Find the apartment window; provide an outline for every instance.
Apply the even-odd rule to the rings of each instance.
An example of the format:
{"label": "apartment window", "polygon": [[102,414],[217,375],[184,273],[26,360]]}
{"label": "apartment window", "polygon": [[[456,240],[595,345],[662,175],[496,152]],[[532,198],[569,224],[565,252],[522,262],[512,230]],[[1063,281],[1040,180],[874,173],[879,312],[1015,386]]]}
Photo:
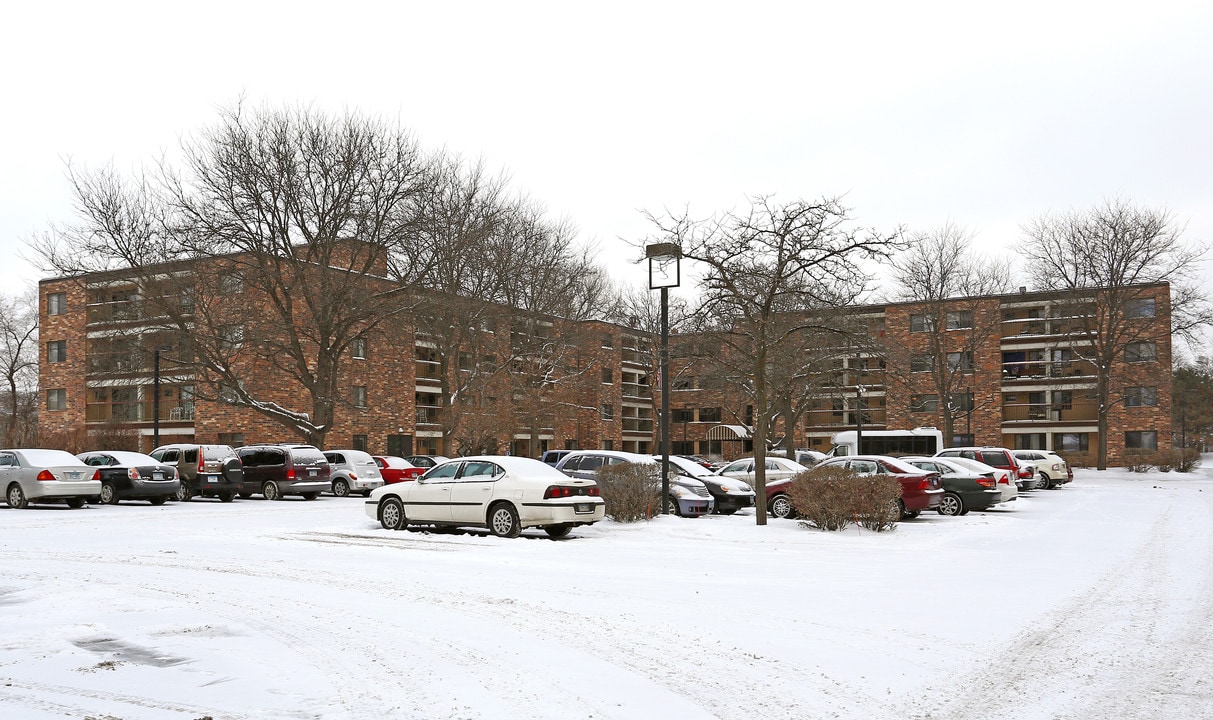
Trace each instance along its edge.
{"label": "apartment window", "polygon": [[707,422],[720,423],[722,418],[722,411],[721,407],[708,407],[699,409],[699,422]]}
{"label": "apartment window", "polygon": [[1142,449],[1157,450],[1157,431],[1125,431],[1125,449]]}
{"label": "apartment window", "polygon": [[1124,360],[1129,363],[1150,362],[1157,360],[1157,351],[1155,342],[1135,342],[1126,344],[1124,352]]}
{"label": "apartment window", "polygon": [[613,372],[611,368],[603,368],[601,373],[602,377],[602,382],[605,384],[609,384],[613,383]]}
{"label": "apartment window", "polygon": [[1089,436],[1085,433],[1059,433],[1054,435],[1054,449],[1064,452],[1085,452],[1089,451]]}
{"label": "apartment window", "polygon": [[937,412],[938,408],[938,395],[934,394],[917,394],[911,396],[911,404],[910,408],[911,412]]}
{"label": "apartment window", "polygon": [[353,405],[359,408],[363,408],[367,407],[367,388],[363,385],[353,387]]}
{"label": "apartment window", "polygon": [[697,389],[698,383],[698,378],[694,377],[680,377],[674,379],[671,386],[671,390],[693,390]]}
{"label": "apartment window", "polygon": [[600,449],[604,450],[613,451],[613,440],[607,439],[601,441],[601,445]]}
{"label": "apartment window", "polygon": [[235,448],[244,446],[245,442],[244,433],[218,433],[218,440],[220,444],[229,446]]}
{"label": "apartment window", "polygon": [[690,423],[695,422],[694,415],[694,410],[690,409],[671,409],[671,422],[676,424],[681,423]]}
{"label": "apartment window", "polygon": [[609,404],[602,404],[600,411],[600,418],[604,421],[613,421],[614,417],[614,413],[613,406]]}
{"label": "apartment window", "polygon": [[1139,407],[1156,406],[1158,401],[1156,387],[1146,387],[1129,387],[1125,389],[1124,396],[1126,407]]}
{"label": "apartment window", "polygon": [[66,340],[52,341],[47,343],[47,359],[48,363],[54,363],[65,362],[67,358],[66,353]]}
{"label": "apartment window", "polygon": [[66,410],[66,389],[47,389],[47,411],[57,411]]}
{"label": "apartment window", "polygon": [[969,329],[973,327],[973,312],[967,310],[963,311],[951,311],[946,313],[946,326],[947,330]]}
{"label": "apartment window", "polygon": [[933,370],[934,362],[934,357],[929,354],[915,354],[911,356],[910,365],[910,370],[912,373],[921,372],[929,372]]}
{"label": "apartment window", "polygon": [[950,395],[949,404],[953,411],[958,412],[971,412],[974,408],[973,394],[970,392],[954,393]]}
{"label": "apartment window", "polygon": [[225,273],[220,276],[218,282],[218,291],[223,294],[237,294],[243,292],[244,288],[243,276],[239,271]]}
{"label": "apartment window", "polygon": [[244,337],[244,327],[241,325],[229,325],[219,328],[219,349],[222,351],[231,351],[241,347]]}
{"label": "apartment window", "polygon": [[217,389],[217,397],[219,401],[229,404],[236,404],[239,400],[239,394],[236,389],[229,385],[225,384],[220,384]]}
{"label": "apartment window", "polygon": [[973,354],[969,351],[964,352],[957,352],[947,353],[946,360],[948,369],[953,372],[969,373],[973,371]]}
{"label": "apartment window", "polygon": [[351,340],[351,346],[352,356],[357,359],[367,359],[367,342],[365,337],[358,337]]}
{"label": "apartment window", "polygon": [[910,332],[929,332],[934,330],[934,322],[932,316],[925,314],[911,314],[910,319]]}
{"label": "apartment window", "polygon": [[952,447],[967,447],[976,445],[974,434],[957,433],[953,435]]}
{"label": "apartment window", "polygon": [[460,352],[458,358],[459,369],[463,371],[471,371],[474,367],[474,363],[472,354],[467,352]]}
{"label": "apartment window", "polygon": [[601,348],[613,348],[613,340],[612,336],[608,334],[604,334],[601,338]]}
{"label": "apartment window", "polygon": [[47,315],[52,316],[65,314],[66,310],[66,293],[51,293],[47,295]]}
{"label": "apartment window", "polygon": [[352,436],[352,449],[366,452],[368,447],[367,435],[363,434],[356,434]]}
{"label": "apartment window", "polygon": [[1151,318],[1155,317],[1155,298],[1138,298],[1129,300],[1125,303],[1125,316],[1128,318]]}

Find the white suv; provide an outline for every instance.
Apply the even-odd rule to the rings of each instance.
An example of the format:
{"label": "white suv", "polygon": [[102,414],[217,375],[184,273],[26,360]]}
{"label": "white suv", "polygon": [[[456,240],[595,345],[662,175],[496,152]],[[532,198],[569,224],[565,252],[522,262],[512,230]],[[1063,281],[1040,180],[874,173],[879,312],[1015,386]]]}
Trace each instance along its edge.
{"label": "white suv", "polygon": [[368,497],[371,491],[384,485],[385,481],[374,458],[364,451],[356,450],[327,450],[324,455],[331,468],[330,480],[331,490],[335,496],[344,497],[356,492]]}
{"label": "white suv", "polygon": [[1013,450],[1012,454],[1019,460],[1031,463],[1037,467],[1038,475],[1037,489],[1054,489],[1063,484],[1071,482],[1073,478],[1073,472],[1062,457],[1053,451],[1038,449],[1027,449],[1023,450]]}

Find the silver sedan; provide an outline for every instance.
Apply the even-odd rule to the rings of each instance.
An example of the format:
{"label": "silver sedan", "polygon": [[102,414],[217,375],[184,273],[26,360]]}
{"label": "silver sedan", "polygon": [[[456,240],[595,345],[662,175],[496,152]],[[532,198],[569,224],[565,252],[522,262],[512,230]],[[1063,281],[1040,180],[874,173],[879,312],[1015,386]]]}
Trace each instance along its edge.
{"label": "silver sedan", "polygon": [[102,485],[98,470],[88,466],[76,457],[62,450],[42,449],[9,449],[0,451],[0,487],[4,488],[6,501],[11,508],[26,508],[31,503],[65,502],[71,508],[81,508],[88,498],[99,496]]}

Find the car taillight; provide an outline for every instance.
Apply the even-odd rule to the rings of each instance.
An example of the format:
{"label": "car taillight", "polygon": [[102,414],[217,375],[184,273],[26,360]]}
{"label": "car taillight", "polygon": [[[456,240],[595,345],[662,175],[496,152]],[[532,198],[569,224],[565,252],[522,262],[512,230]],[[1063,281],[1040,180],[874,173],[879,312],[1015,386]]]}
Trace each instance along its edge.
{"label": "car taillight", "polygon": [[1025,479],[1032,477],[1035,473],[1026,466],[1020,466],[1017,471],[1017,477]]}
{"label": "car taillight", "polygon": [[95,471],[93,477],[92,475],[92,480],[96,481],[100,481],[101,477],[99,469]]}
{"label": "car taillight", "polygon": [[205,461],[204,454],[200,448],[198,455],[198,460],[197,469],[199,473],[205,472]]}
{"label": "car taillight", "polygon": [[351,470],[349,474],[351,479],[357,479],[358,475],[357,475],[356,471]]}
{"label": "car taillight", "polygon": [[36,479],[38,481],[56,481],[54,475],[48,470],[43,469],[37,476]]}
{"label": "car taillight", "polygon": [[296,476],[296,472],[294,467],[287,468],[286,477],[287,480],[293,480]]}
{"label": "car taillight", "polygon": [[140,479],[140,474],[136,468],[132,467],[133,468],[128,468],[128,477],[133,480],[137,480]]}
{"label": "car taillight", "polygon": [[994,488],[997,484],[992,474],[980,476],[977,480],[978,484],[984,487],[989,488]]}
{"label": "car taillight", "polygon": [[583,488],[568,486],[560,486],[554,485],[548,487],[544,495],[544,499],[549,499],[575,496],[580,495],[599,496],[599,490],[597,486],[593,485]]}
{"label": "car taillight", "polygon": [[999,481],[1000,484],[1005,484],[1009,485],[1009,474],[1004,474],[1000,476]]}

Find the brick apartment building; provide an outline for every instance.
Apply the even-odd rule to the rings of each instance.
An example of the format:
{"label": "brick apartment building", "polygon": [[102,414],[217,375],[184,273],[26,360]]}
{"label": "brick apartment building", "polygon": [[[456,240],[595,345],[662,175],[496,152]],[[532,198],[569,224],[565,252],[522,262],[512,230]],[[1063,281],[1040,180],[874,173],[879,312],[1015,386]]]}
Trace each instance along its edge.
{"label": "brick apartment building", "polygon": [[[1097,441],[1094,369],[1076,344],[1071,306],[1054,294],[1022,293],[948,301],[945,333],[931,333],[920,302],[855,307],[848,313],[868,327],[872,342],[861,349],[839,349],[810,409],[790,429],[795,447],[828,450],[832,433],[853,428],[858,418],[868,430],[941,425],[951,402],[954,443],[1095,452]],[[457,443],[444,441],[443,373],[466,373],[509,356],[509,343],[524,332],[575,346],[574,361],[540,383],[516,383],[496,373],[462,402],[460,423],[501,450],[525,455],[560,448],[610,448],[646,453],[657,448],[654,340],[642,332],[610,323],[528,318],[485,329],[498,335],[483,357],[439,358],[436,346],[414,328],[403,326],[394,335],[373,334],[353,347],[339,379],[349,396],[338,408],[325,444],[391,454],[458,452]],[[167,352],[159,361],[159,416],[156,420],[156,354],[147,348],[164,345],[148,299],[130,277],[118,272],[41,281],[40,431],[43,443],[85,449],[90,435],[120,427],[138,435],[138,447],[150,451],[157,429],[161,443],[190,441],[234,444],[296,439],[280,424],[247,407],[226,403],[213,392],[201,392],[198,379],[174,366]],[[1170,447],[1170,397],[1169,286],[1142,288],[1137,320],[1159,330],[1124,352],[1112,368],[1114,401],[1109,417],[1109,461],[1119,463],[1126,447]],[[674,360],[671,384],[671,451],[733,458],[748,452],[752,410],[726,389],[703,388],[692,367]],[[961,391],[942,401],[918,367],[933,349],[961,368]],[[250,373],[251,390],[267,400],[298,409],[297,389],[269,367]],[[785,420],[777,424],[776,437],[790,431]]]}

